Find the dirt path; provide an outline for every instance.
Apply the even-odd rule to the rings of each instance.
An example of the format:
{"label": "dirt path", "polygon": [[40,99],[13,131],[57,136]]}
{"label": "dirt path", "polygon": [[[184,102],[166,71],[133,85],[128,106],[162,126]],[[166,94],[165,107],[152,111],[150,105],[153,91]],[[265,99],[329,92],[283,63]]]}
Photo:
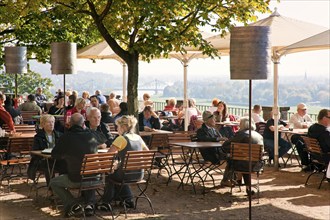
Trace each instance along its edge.
{"label": "dirt path", "polygon": [[[153,175],[151,184],[148,189],[147,193],[152,201],[156,215],[151,215],[151,210],[145,201],[139,201],[137,210],[129,210],[128,219],[145,219],[149,218],[160,219],[171,219],[186,220],[199,219],[203,220],[224,219],[248,219],[249,211],[248,198],[245,194],[245,190],[238,192],[238,188],[235,188],[233,195],[230,195],[230,188],[212,188],[212,184],[207,184],[207,192],[205,195],[201,194],[202,186],[197,186],[197,194],[194,194],[191,186],[185,186],[184,189],[177,189],[178,182],[174,180],[167,186],[166,184],[167,178],[164,172],[162,177],[156,178],[156,171]],[[252,202],[252,219],[330,219],[330,183],[324,182],[320,191],[317,188],[321,176],[315,176],[311,178],[310,183],[307,187],[303,186],[308,174],[301,172],[299,167],[292,167],[276,172],[271,170],[273,168],[266,167],[264,172],[260,177],[260,185],[261,191],[259,205],[255,196]],[[62,215],[51,204],[49,200],[44,198],[45,190],[40,190],[40,195],[36,201],[34,193],[30,199],[28,195],[30,187],[22,181],[15,181],[12,187],[12,192],[5,194],[1,188],[0,201],[0,220],[22,219],[39,220],[54,218],[55,219],[63,219]],[[111,219],[111,214],[98,211],[95,216],[87,219]],[[121,207],[114,207],[115,211],[116,219],[125,219]],[[222,176],[216,176],[216,183],[218,184]]]}

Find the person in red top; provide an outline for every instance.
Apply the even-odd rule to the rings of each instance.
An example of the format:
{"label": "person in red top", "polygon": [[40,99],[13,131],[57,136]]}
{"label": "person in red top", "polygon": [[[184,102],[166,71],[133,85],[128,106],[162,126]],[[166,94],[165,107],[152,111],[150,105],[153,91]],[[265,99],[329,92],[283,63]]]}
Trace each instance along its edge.
{"label": "person in red top", "polygon": [[74,107],[66,111],[65,118],[65,124],[68,129],[68,127],[71,116],[75,113],[81,113],[79,114],[83,115],[84,119],[86,119],[86,112],[85,108],[86,106],[86,102],[84,98],[77,98],[75,102],[75,103]]}
{"label": "person in red top", "polygon": [[7,112],[3,106],[5,99],[5,95],[1,93],[0,94],[0,123],[4,123],[8,125],[10,131],[16,132],[15,131],[15,129],[13,121],[11,115]]}

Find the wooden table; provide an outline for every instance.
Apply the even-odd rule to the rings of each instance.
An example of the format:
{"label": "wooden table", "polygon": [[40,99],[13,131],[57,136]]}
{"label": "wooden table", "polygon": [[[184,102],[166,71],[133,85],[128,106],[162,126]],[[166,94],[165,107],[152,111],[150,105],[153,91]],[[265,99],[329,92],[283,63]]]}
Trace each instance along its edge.
{"label": "wooden table", "polygon": [[227,122],[217,122],[214,124],[218,125],[231,126],[239,126],[240,122],[234,121],[231,121]]}
{"label": "wooden table", "polygon": [[301,166],[301,164],[297,154],[296,153],[296,149],[295,145],[291,142],[291,136],[295,134],[303,135],[307,135],[308,131],[308,128],[300,129],[294,129],[290,130],[289,128],[282,128],[284,129],[279,129],[279,132],[284,134],[287,140],[291,146],[291,153],[288,153],[288,157],[286,161],[285,162],[283,158],[284,163],[284,167],[285,167],[288,161],[294,156],[298,162],[298,165]]}
{"label": "wooden table", "polygon": [[[196,191],[194,181],[194,176],[198,176],[201,181],[203,185],[203,193],[205,190],[204,182],[206,178],[205,177],[200,175],[200,172],[203,171],[213,179],[212,175],[206,169],[211,166],[205,167],[204,168],[205,162],[204,160],[200,160],[200,155],[198,154],[198,150],[202,148],[217,148],[222,146],[223,142],[223,141],[220,142],[174,142],[170,144],[173,146],[178,146],[182,148],[182,152],[186,158],[184,161],[185,161],[184,167],[183,178],[179,177],[181,181],[178,187],[179,189],[180,185],[183,189],[184,180],[186,176],[188,173],[187,177],[190,181],[193,187],[193,190],[196,194]],[[189,152],[188,154],[185,154],[184,148],[188,148]],[[194,165],[198,164],[198,167],[194,166]],[[182,169],[178,171],[181,172]]]}
{"label": "wooden table", "polygon": [[34,138],[34,137],[36,133],[34,132],[16,132],[19,134],[13,135],[9,135],[9,139],[18,139],[23,138],[21,139],[28,138]]}
{"label": "wooden table", "polygon": [[172,131],[160,130],[156,130],[152,131],[140,131],[139,134],[141,137],[147,136],[151,136],[153,134],[158,134],[160,133],[165,134],[169,134],[173,133]]}

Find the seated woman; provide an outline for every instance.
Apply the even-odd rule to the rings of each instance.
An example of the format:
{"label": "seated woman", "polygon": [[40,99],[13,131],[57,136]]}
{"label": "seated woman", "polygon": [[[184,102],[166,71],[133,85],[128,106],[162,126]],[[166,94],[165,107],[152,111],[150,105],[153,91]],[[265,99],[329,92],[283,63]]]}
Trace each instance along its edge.
{"label": "seated woman", "polygon": [[65,117],[65,121],[67,124],[68,120],[68,116],[70,116],[74,114],[75,113],[79,113],[84,116],[85,120],[86,118],[86,111],[85,109],[86,103],[84,98],[77,98],[75,102],[75,103],[74,107],[68,110],[67,111]]}
{"label": "seated woman", "polygon": [[[47,148],[54,148],[56,142],[61,135],[62,134],[54,130],[55,119],[54,116],[47,114],[41,116],[40,121],[40,126],[41,128],[38,132],[34,137],[34,142],[32,150],[43,150]],[[28,169],[27,173],[29,178],[33,180],[36,178],[36,171],[42,171],[45,175],[47,186],[48,186],[50,179],[50,174],[48,168],[47,162],[42,158],[34,155],[31,160]],[[59,159],[55,165],[55,170],[61,173],[65,172],[63,164]],[[53,161],[48,161],[50,165],[54,163]]]}
{"label": "seated woman", "polygon": [[128,115],[128,106],[126,102],[121,102],[119,105],[120,110],[118,114],[114,117],[114,121],[115,121],[119,118],[125,115]]}
{"label": "seated woman", "polygon": [[[196,107],[196,103],[195,99],[191,98],[192,99],[188,99],[188,107],[187,111],[188,126],[190,123],[191,118],[193,115],[197,116],[201,115],[201,114],[200,110]],[[179,111],[178,114],[178,119],[180,120],[184,118],[185,118],[185,114],[184,109],[183,111]]]}
{"label": "seated woman", "polygon": [[[223,151],[227,153],[231,152],[230,151],[230,146],[232,142],[235,143],[249,143],[249,118],[247,117],[243,117],[240,121],[240,128],[238,132],[230,139],[225,142],[222,147]],[[225,170],[222,181],[221,182],[221,186],[231,186],[232,184],[231,178],[233,177],[233,171],[230,163],[228,163],[225,169]],[[255,130],[256,127],[254,122],[252,120],[251,125],[251,134],[252,144],[258,144],[263,145],[263,137],[257,132]],[[253,191],[249,192],[248,187],[250,183],[250,175],[248,174],[243,174],[243,176],[244,182],[246,186],[246,191],[248,195],[250,193],[253,194],[255,193]],[[243,162],[238,165],[244,169],[249,170],[249,164]],[[239,182],[241,181],[238,177],[237,180]]]}
{"label": "seated woman", "polygon": [[4,107],[5,109],[11,116],[14,124],[21,124],[23,121],[23,117],[22,119],[21,112],[19,110],[14,108],[13,105],[13,101],[11,97],[7,96],[6,95],[6,100],[4,102]]}
{"label": "seated woman", "polygon": [[[234,116],[229,114],[228,111],[227,105],[224,101],[220,101],[217,106],[217,110],[212,113],[216,116],[215,117],[216,122],[225,122],[228,117],[230,121],[234,121],[236,120]],[[231,138],[234,134],[234,133],[238,131],[238,127],[236,126],[224,127],[226,126],[221,125],[219,129],[220,133],[228,138]]]}
{"label": "seated woman", "polygon": [[63,115],[64,113],[64,97],[62,93],[59,93],[55,100],[54,101],[54,105],[49,108],[48,114],[53,115]]}
{"label": "seated woman", "polygon": [[104,103],[105,104],[102,104],[100,108],[101,114],[101,122],[106,123],[114,123],[114,118],[113,118],[110,110],[110,106],[108,104]]}
{"label": "seated woman", "polygon": [[[121,162],[125,160],[125,156],[127,151],[136,151],[149,150],[148,148],[140,136],[134,133],[137,122],[136,118],[133,116],[123,116],[116,121],[116,125],[118,126],[118,131],[119,135],[112,144],[108,152],[117,152]],[[124,185],[121,189],[118,185],[113,184],[110,180],[112,179],[120,183],[124,177],[124,172],[123,174],[122,168],[123,162],[121,164],[115,171],[115,172],[109,175],[102,199],[102,203],[96,208],[106,211],[111,211],[109,203],[114,200],[120,200],[125,202],[127,208],[134,208],[134,203],[132,200],[133,195],[128,185]],[[143,179],[144,174],[142,169],[141,172],[137,174],[134,170],[134,175],[126,175],[127,180],[138,180]]]}
{"label": "seated woman", "polygon": [[173,111],[176,112],[179,110],[176,108],[176,104],[177,102],[175,98],[170,98],[167,103],[168,104],[164,107],[164,111],[173,112]]}

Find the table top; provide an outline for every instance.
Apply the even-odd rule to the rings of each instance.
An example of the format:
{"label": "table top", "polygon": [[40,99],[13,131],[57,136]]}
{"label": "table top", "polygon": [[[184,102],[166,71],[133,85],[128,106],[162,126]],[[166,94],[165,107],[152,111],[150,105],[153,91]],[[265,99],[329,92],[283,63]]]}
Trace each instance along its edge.
{"label": "table top", "polygon": [[140,131],[139,134],[141,136],[151,136],[153,134],[161,134],[159,133],[164,134],[169,134],[173,133],[172,131],[160,130],[155,130],[153,131]]}
{"label": "table top", "polygon": [[171,143],[171,145],[182,146],[182,147],[195,148],[202,148],[217,147],[221,147],[223,143],[223,141],[219,142],[177,142]]}
{"label": "table top", "polygon": [[34,137],[36,133],[34,132],[17,132],[17,134],[13,136],[9,136],[9,139],[26,138],[32,138]]}
{"label": "table top", "polygon": [[[34,119],[41,119],[39,118],[43,115],[35,115],[31,117]],[[64,118],[64,115],[52,115],[56,118],[54,119],[59,118]]]}
{"label": "table top", "polygon": [[43,151],[40,150],[33,150],[35,151],[30,151],[30,154],[33,155],[39,156],[45,158],[51,158],[51,154],[46,154],[41,152]]}
{"label": "table top", "polygon": [[307,134],[308,130],[308,128],[300,129],[295,129],[291,130],[293,131],[289,130],[289,128],[285,128],[278,131],[283,133],[298,134]]}
{"label": "table top", "polygon": [[240,122],[234,121],[225,122],[227,121],[223,122],[216,122],[216,125],[220,125],[231,126],[239,126]]}

